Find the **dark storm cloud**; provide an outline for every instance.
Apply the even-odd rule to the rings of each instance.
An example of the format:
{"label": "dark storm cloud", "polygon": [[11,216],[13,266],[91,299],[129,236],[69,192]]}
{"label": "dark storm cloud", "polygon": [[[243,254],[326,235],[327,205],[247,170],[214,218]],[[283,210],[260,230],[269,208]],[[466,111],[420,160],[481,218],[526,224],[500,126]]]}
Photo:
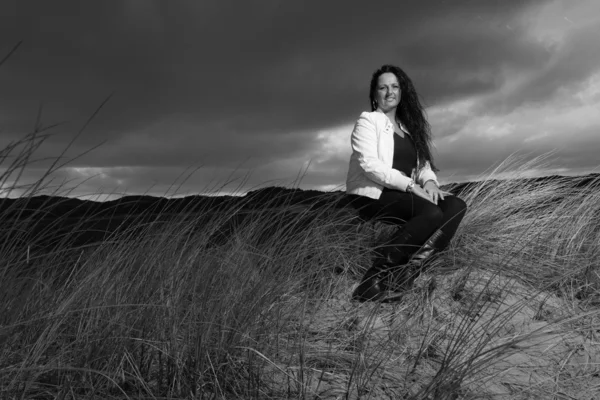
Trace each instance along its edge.
{"label": "dark storm cloud", "polygon": [[[2,13],[2,48],[8,48],[18,40],[23,40],[23,46],[4,67],[3,104],[13,111],[5,127],[28,123],[39,101],[45,101],[47,119],[79,120],[88,114],[109,92],[116,91],[116,95],[97,123],[104,137],[118,136],[131,129],[142,129],[171,113],[190,114],[210,124],[236,117],[241,121],[226,128],[251,132],[292,127],[306,129],[339,122],[353,115],[366,104],[365,88],[374,67],[386,61],[401,63],[418,78],[424,70],[423,81],[435,84],[430,88],[424,84],[426,98],[453,96],[493,87],[493,79],[478,71],[468,71],[476,56],[494,66],[498,58],[522,63],[538,52],[534,46],[508,40],[504,24],[528,2],[438,2],[434,9],[422,2],[386,2],[368,8],[361,2],[304,2],[300,3],[262,2],[194,2],[110,1],[81,3],[76,1],[51,2],[22,0],[11,7],[7,2]],[[491,24],[482,37],[481,28]],[[493,50],[485,43],[492,40]]]}
{"label": "dark storm cloud", "polygon": [[[437,1],[433,3],[418,1],[386,1],[368,5],[355,1],[336,2],[226,1],[213,2],[155,1],[37,1],[19,0],[0,4],[0,55],[6,53],[17,41],[24,41],[16,53],[0,69],[0,145],[32,128],[39,105],[43,103],[43,122],[71,121],[58,129],[41,150],[43,155],[56,156],[108,94],[115,93],[68,154],[74,156],[99,143],[107,143],[73,163],[74,166],[105,167],[140,167],[127,172],[140,177],[139,182],[146,182],[142,172],[166,167],[257,168],[265,178],[298,171],[304,162],[319,153],[320,142],[315,140],[318,130],[352,122],[368,103],[368,82],[374,69],[387,62],[401,65],[413,79],[427,105],[442,106],[470,96],[493,94],[507,81],[506,70],[515,73],[535,71],[558,59],[554,68],[529,81],[529,86],[512,94],[515,104],[530,97],[542,98],[564,82],[574,84],[593,67],[584,60],[576,72],[564,67],[567,58],[577,56],[591,45],[583,31],[568,38],[572,53],[544,45],[527,34],[527,26],[518,16],[546,1]],[[314,182],[322,182],[345,171],[347,160],[332,156],[314,164]],[[468,113],[457,115],[449,112],[437,137],[444,137],[458,131],[471,118]],[[278,173],[269,172],[275,165]]]}

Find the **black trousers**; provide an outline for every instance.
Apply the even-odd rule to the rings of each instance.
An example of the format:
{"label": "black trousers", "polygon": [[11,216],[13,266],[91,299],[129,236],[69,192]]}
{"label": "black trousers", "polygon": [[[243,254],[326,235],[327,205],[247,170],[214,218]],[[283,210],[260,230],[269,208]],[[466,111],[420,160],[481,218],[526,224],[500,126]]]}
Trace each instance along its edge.
{"label": "black trousers", "polygon": [[[443,242],[436,244],[439,251],[447,246],[454,235],[467,210],[466,203],[461,199],[452,195],[447,195],[444,200],[439,200],[437,205],[416,195],[405,192],[385,189],[379,199],[372,199],[365,196],[351,195],[351,203],[359,212],[362,218],[370,220],[374,219],[381,220],[387,223],[402,226],[394,235],[386,245],[391,246],[410,246],[416,250],[439,228],[444,234]],[[406,242],[406,236],[411,238]]]}

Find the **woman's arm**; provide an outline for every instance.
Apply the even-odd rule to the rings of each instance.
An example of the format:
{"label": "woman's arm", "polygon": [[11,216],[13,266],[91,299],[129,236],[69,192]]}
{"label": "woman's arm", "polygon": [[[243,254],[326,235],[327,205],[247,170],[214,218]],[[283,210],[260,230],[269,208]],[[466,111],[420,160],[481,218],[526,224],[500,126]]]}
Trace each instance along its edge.
{"label": "woman's arm", "polygon": [[427,163],[426,166],[428,170],[422,171],[424,172],[418,175],[422,176],[426,176],[423,181],[422,186],[424,190],[431,198],[433,203],[437,204],[439,200],[444,200],[445,195],[451,195],[452,193],[440,189],[435,173],[430,169],[429,163]]}
{"label": "woman's arm", "polygon": [[381,161],[378,156],[378,144],[376,130],[375,126],[370,117],[369,113],[363,112],[354,127],[351,137],[352,150],[358,155],[358,161],[360,166],[368,178],[379,184],[389,188],[398,190],[405,191],[411,179],[399,171],[388,166]]}
{"label": "woman's arm", "polygon": [[420,185],[423,186],[429,181],[433,181],[434,184],[439,187],[440,186],[435,173],[431,168],[430,163],[427,161],[423,167],[421,167],[417,174],[417,180]]}

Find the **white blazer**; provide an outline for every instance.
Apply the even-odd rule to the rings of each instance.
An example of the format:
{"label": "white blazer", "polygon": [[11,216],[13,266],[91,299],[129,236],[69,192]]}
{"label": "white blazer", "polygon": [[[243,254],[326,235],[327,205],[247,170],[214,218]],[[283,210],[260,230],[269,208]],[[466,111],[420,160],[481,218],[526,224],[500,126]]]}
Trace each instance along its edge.
{"label": "white blazer", "polygon": [[[352,154],[350,158],[349,167],[346,184],[346,193],[361,195],[376,199],[380,197],[383,187],[405,191],[411,179],[421,185],[432,179],[439,186],[436,175],[431,168],[429,162],[421,166],[418,161],[413,169],[410,177],[398,170],[392,168],[394,148],[394,126],[387,116],[378,110],[373,112],[363,112],[357,121],[352,132],[351,138]],[[410,133],[403,128],[404,133]]]}

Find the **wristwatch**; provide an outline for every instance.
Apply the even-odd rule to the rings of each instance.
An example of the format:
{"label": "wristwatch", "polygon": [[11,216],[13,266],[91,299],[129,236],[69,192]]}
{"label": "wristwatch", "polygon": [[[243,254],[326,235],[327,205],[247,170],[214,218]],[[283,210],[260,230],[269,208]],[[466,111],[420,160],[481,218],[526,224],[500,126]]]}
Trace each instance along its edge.
{"label": "wristwatch", "polygon": [[415,184],[414,180],[411,179],[406,188],[406,192],[408,193],[412,193],[414,189]]}

